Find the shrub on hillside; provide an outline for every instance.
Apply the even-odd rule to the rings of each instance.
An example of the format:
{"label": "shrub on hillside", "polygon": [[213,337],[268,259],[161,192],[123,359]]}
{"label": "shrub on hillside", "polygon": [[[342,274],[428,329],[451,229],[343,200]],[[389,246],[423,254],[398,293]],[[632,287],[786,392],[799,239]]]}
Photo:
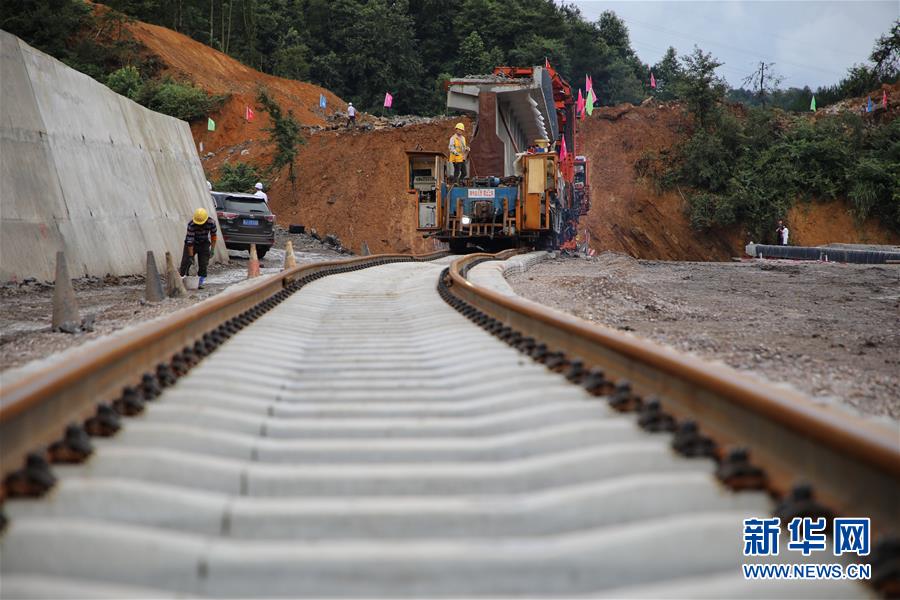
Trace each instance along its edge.
{"label": "shrub on hillside", "polygon": [[191,121],[203,118],[220,107],[225,98],[209,95],[206,91],[190,83],[177,82],[169,78],[145,81],[134,99],[143,105],[153,110],[187,121]]}
{"label": "shrub on hillside", "polygon": [[220,167],[220,177],[215,186],[215,191],[236,192],[247,192],[252,189],[255,183],[260,180],[259,172],[253,166],[243,162],[228,163],[226,162]]}
{"label": "shrub on hillside", "polygon": [[137,68],[130,66],[126,66],[115,71],[107,77],[106,84],[109,88],[118,93],[131,99],[135,99],[139,93],[143,84],[141,75]]}

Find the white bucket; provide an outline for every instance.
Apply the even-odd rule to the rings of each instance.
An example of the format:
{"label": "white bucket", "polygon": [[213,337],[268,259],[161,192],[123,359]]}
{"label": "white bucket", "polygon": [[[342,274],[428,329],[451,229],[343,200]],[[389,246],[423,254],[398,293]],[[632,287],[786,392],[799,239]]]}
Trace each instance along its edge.
{"label": "white bucket", "polygon": [[187,290],[195,290],[199,289],[199,276],[183,276],[183,282]]}

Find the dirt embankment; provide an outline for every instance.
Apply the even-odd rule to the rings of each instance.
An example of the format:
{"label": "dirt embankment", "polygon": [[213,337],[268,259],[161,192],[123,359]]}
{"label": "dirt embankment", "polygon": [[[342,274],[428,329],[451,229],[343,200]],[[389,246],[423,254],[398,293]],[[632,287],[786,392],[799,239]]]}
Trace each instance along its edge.
{"label": "dirt embankment", "polygon": [[[223,107],[211,116],[216,122],[216,131],[209,132],[204,121],[191,126],[207,174],[215,180],[223,163],[243,161],[265,170],[272,162],[273,150],[268,138],[269,117],[256,108],[255,98],[259,87],[266,87],[284,110],[291,110],[304,129],[307,142],[300,150],[295,166],[297,181],[293,186],[284,171],[270,177],[269,197],[281,223],[301,223],[322,233],[336,233],[347,246],[358,252],[364,240],[373,251],[425,251],[434,247],[415,232],[415,204],[406,197],[406,150],[443,150],[452,128],[449,121],[367,131],[320,131],[329,124],[326,118],[346,109],[345,101],[314,84],[265,75],[199,42],[163,27],[136,22],[127,25],[136,39],[174,75],[187,77],[211,93],[229,95]],[[704,233],[693,230],[686,215],[686,197],[676,191],[657,194],[651,182],[637,179],[633,165],[647,152],[669,148],[683,138],[686,121],[681,107],[672,105],[622,106],[599,109],[580,125],[580,149],[591,161],[592,209],[583,222],[591,236],[591,244],[597,251],[612,250],[647,259],[721,261],[740,254],[750,238],[738,228]],[[858,227],[844,202],[802,204],[786,215],[794,244],[816,244],[832,242],[898,243],[899,239],[873,220]],[[328,99],[325,113],[318,108],[320,93]],[[245,119],[247,105],[257,112],[252,122]],[[369,115],[360,115],[360,121],[371,124],[376,120]]]}
{"label": "dirt embankment", "polygon": [[[690,227],[686,198],[676,190],[657,194],[652,182],[638,179],[635,173],[635,163],[647,152],[654,152],[671,147],[683,139],[687,122],[680,105],[655,105],[639,106],[623,105],[598,110],[580,126],[580,151],[591,159],[592,209],[583,222],[590,231],[592,247],[596,250],[622,252],[641,259],[720,261],[742,255],[745,244],[751,240],[748,234],[737,227],[705,233],[698,232]],[[816,245],[840,242],[849,243],[898,244],[900,237],[873,218],[857,225],[846,200],[824,202],[797,203],[784,218],[791,229],[791,243],[797,245]]]}
{"label": "dirt embankment", "polygon": [[[232,146],[248,139],[261,140],[268,136],[262,129],[270,125],[268,116],[256,110],[255,101],[259,88],[266,88],[285,111],[291,110],[298,121],[305,125],[324,125],[326,113],[319,109],[320,94],[327,99],[327,114],[346,110],[346,103],[332,92],[310,83],[267,75],[251,68],[221,52],[167,28],[136,21],[128,25],[130,32],[143,46],[165,66],[164,71],[174,76],[188,79],[212,94],[230,96],[221,110],[211,116],[216,122],[216,131],[208,133],[206,122],[193,123],[192,131],[197,142],[203,141],[205,148]],[[255,119],[248,123],[244,117],[248,104],[256,111]]]}
{"label": "dirt embankment", "polygon": [[669,148],[680,140],[685,122],[682,109],[677,106],[636,106],[624,105],[596,110],[592,116],[580,123],[580,152],[586,155],[590,162],[591,210],[582,222],[590,232],[591,246],[597,250],[622,252],[638,258],[670,260],[726,260],[735,255],[743,237],[736,230],[701,235],[692,229],[685,212],[686,200],[677,192],[656,193],[651,183],[638,180],[633,166],[645,153]]}

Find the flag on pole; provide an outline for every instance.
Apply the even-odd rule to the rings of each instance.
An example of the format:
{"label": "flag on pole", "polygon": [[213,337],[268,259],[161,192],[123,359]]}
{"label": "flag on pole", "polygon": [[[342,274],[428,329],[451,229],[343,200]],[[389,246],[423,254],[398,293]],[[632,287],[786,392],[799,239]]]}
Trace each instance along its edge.
{"label": "flag on pole", "polygon": [[389,92],[385,94],[384,105],[385,108],[392,108],[393,97]]}
{"label": "flag on pole", "polygon": [[545,58],[545,68],[549,69],[550,67],[549,59],[546,56]]}
{"label": "flag on pole", "polygon": [[589,89],[587,94],[585,110],[586,114],[589,116],[591,115],[593,110],[594,100],[595,100],[593,90]]}
{"label": "flag on pole", "polygon": [[584,97],[581,90],[579,88],[577,97],[576,108],[576,116],[581,116],[583,119],[583,115],[585,108],[585,102]]}
{"label": "flag on pole", "polygon": [[327,106],[327,102],[326,97],[322,94],[320,94],[319,105],[320,108],[324,110]]}
{"label": "flag on pole", "polygon": [[883,90],[882,102],[881,103],[883,108],[887,108],[887,97],[886,90]]}
{"label": "flag on pole", "polygon": [[809,110],[815,112],[816,110],[816,103],[815,96],[813,96],[810,104]]}
{"label": "flag on pole", "polygon": [[562,136],[561,143],[559,153],[559,158],[560,162],[564,162],[568,154],[565,140],[565,136]]}
{"label": "flag on pole", "polygon": [[588,75],[586,75],[586,84],[585,91],[586,95],[589,91],[591,91],[593,87],[592,82],[592,78]]}
{"label": "flag on pole", "polygon": [[872,112],[873,108],[873,104],[870,95],[867,99],[866,111],[867,113]]}
{"label": "flag on pole", "polygon": [[651,89],[656,89],[656,80],[651,70],[650,75],[650,85]]}
{"label": "flag on pole", "polygon": [[248,122],[253,120],[255,115],[254,114],[254,113],[249,105],[246,106],[245,114],[245,118]]}
{"label": "flag on pole", "polygon": [[215,124],[214,120],[208,117],[208,123],[207,125],[208,131],[215,131],[216,124]]}

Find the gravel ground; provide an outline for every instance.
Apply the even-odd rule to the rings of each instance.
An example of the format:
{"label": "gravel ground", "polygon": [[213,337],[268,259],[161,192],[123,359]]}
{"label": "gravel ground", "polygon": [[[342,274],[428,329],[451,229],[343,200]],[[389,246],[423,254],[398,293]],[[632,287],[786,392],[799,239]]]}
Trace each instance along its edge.
{"label": "gravel ground", "polygon": [[526,273],[512,275],[509,281],[518,294],[585,319],[616,328],[712,359],[718,359],[739,370],[748,371],[775,382],[787,382],[821,402],[844,402],[864,413],[900,418],[900,265],[860,265],[771,260],[724,263],[702,263],[645,261],[610,252],[594,258],[557,258],[540,263]]}
{"label": "gravel ground", "polygon": [[[187,298],[169,298],[158,304],[144,303],[143,298],[145,285],[143,276],[84,278],[72,281],[82,318],[94,316],[94,331],[72,334],[51,331],[53,284],[49,282],[30,281],[26,283],[0,285],[0,372],[4,372],[67,349],[104,336],[136,323],[152,319],[199,302],[224,290],[233,284],[246,280],[248,252],[229,251],[231,265],[210,264],[208,278],[203,290],[190,291]],[[281,271],[284,258],[283,244],[290,238],[298,264],[348,257],[307,235],[289,234],[281,228],[276,230],[276,247],[272,248],[260,262],[262,274]],[[196,275],[196,267],[190,272]]]}

